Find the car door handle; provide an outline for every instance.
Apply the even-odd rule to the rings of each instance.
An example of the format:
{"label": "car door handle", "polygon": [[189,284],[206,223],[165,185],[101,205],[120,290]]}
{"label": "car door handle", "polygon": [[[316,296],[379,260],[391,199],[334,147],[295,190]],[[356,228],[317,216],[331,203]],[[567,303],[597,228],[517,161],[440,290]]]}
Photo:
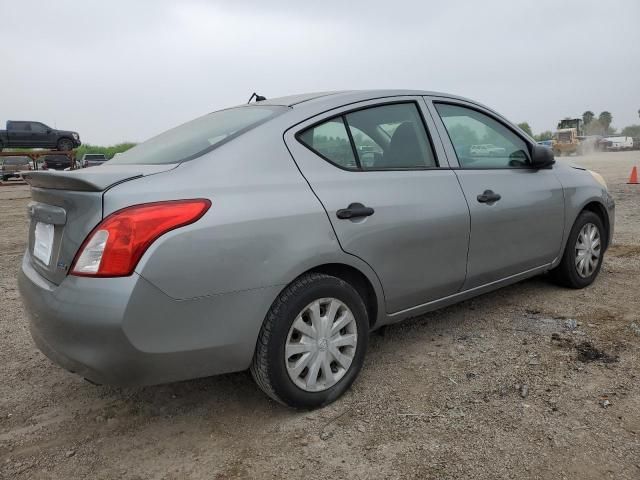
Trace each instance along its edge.
{"label": "car door handle", "polygon": [[500,200],[501,199],[501,195],[493,192],[492,190],[486,190],[483,192],[484,193],[477,196],[477,201],[481,203],[492,203]]}
{"label": "car door handle", "polygon": [[370,216],[374,214],[374,208],[366,207],[360,203],[352,203],[345,209],[340,209],[336,212],[336,216],[340,219],[351,219],[361,217]]}

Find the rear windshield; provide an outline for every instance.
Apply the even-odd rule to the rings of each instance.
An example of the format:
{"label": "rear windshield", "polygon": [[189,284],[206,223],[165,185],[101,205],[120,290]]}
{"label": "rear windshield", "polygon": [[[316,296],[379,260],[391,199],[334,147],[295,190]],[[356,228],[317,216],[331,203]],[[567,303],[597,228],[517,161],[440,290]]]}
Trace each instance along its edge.
{"label": "rear windshield", "polygon": [[146,141],[140,144],[110,160],[109,164],[161,164],[178,163],[194,159],[212,150],[216,147],[242,134],[254,127],[287,110],[287,107],[277,106],[246,106],[232,108],[211,113],[176,127]]}

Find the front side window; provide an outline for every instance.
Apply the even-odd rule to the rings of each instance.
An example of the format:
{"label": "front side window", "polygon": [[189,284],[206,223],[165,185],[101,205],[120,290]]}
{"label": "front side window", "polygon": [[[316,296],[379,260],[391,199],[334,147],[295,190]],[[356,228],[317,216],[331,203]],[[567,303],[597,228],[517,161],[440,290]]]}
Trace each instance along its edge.
{"label": "front side window", "polygon": [[46,133],[47,129],[43,124],[39,123],[31,123],[31,130],[38,133]]}
{"label": "front side window", "polygon": [[436,103],[436,108],[443,122],[455,150],[460,166],[467,168],[515,168],[528,166],[530,163],[527,143],[521,138],[501,123],[489,116],[472,109],[456,105]]}
{"label": "front side window", "polygon": [[[424,124],[415,103],[408,102],[367,108],[344,114],[303,131],[298,137],[300,141],[317,153],[341,167],[362,170],[393,170],[435,168],[437,164]],[[325,146],[327,139],[331,140],[333,151],[329,152]],[[339,158],[336,142],[339,142]]]}

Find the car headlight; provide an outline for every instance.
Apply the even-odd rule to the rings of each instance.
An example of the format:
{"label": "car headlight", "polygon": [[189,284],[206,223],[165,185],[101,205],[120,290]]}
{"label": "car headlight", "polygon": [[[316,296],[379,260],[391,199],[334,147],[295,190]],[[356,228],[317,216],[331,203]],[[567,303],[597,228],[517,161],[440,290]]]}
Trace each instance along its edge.
{"label": "car headlight", "polygon": [[597,182],[605,188],[605,190],[609,190],[605,180],[602,175],[596,172],[589,170],[588,171]]}
{"label": "car headlight", "polygon": [[74,133],[76,132],[72,133],[72,135],[75,140],[79,140],[79,136],[78,133]]}

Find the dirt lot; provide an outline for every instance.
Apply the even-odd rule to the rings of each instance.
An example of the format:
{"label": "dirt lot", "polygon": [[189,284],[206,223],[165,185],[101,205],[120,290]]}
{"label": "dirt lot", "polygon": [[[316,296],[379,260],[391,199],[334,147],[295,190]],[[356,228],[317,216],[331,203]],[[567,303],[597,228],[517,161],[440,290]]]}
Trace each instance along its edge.
{"label": "dirt lot", "polygon": [[625,152],[570,159],[603,173],[617,202],[617,231],[600,276],[593,286],[583,291],[560,289],[539,277],[387,329],[385,336],[374,334],[363,373],[350,392],[333,405],[315,412],[295,412],[269,401],[244,373],[139,389],[122,389],[93,386],[55,366],[32,345],[15,280],[26,237],[25,207],[29,193],[25,186],[0,187],[0,478],[106,479],[189,478],[532,478],[640,478],[640,186],[625,185],[632,164],[640,165],[640,152]]}

